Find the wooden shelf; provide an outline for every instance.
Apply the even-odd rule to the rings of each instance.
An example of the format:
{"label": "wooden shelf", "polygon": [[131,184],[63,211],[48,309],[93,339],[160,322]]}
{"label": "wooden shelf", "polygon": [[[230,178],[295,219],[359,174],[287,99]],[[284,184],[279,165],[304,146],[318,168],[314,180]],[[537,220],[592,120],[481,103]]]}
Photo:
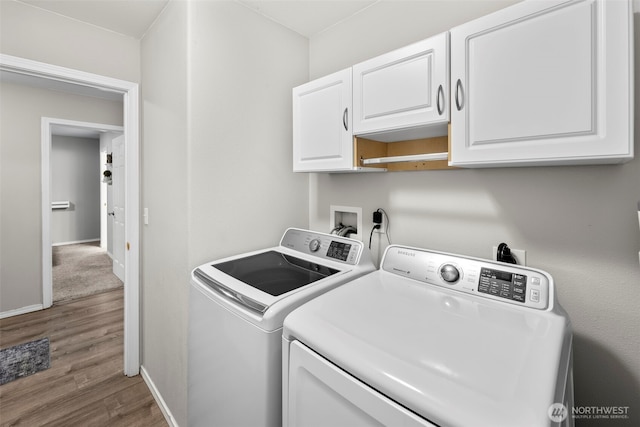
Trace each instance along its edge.
{"label": "wooden shelf", "polygon": [[448,160],[448,152],[442,152],[440,153],[422,154],[410,155],[387,157],[374,158],[362,159],[361,164],[365,165],[369,165],[385,163],[391,163],[412,162],[425,161]]}
{"label": "wooden shelf", "polygon": [[449,137],[445,135],[439,137],[393,142],[382,142],[364,138],[354,137],[354,167],[384,168],[388,171],[438,170],[455,168],[448,166],[449,152]]}

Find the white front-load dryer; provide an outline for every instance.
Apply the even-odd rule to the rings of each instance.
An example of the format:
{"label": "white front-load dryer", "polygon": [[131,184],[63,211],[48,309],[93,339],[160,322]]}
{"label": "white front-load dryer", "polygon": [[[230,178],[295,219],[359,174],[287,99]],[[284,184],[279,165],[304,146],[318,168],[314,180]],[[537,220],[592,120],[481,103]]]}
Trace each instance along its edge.
{"label": "white front-load dryer", "polygon": [[569,319],[556,300],[554,282],[549,274],[536,269],[408,247],[390,246],[385,253],[381,268],[317,298],[295,310],[285,319],[283,335],[283,425],[290,427],[331,426],[484,426],[499,427],[572,425],[571,409],[573,402],[571,351],[572,334]]}

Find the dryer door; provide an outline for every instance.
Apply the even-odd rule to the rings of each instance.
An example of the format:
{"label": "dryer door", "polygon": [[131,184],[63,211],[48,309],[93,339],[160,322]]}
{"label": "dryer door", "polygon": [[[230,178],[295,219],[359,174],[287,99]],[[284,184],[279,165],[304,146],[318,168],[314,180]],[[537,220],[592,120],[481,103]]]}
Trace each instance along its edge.
{"label": "dryer door", "polygon": [[284,416],[284,425],[292,427],[324,427],[329,425],[358,427],[389,426],[421,427],[434,425],[404,408],[332,364],[299,342],[294,340],[290,345],[288,381],[287,412]]}

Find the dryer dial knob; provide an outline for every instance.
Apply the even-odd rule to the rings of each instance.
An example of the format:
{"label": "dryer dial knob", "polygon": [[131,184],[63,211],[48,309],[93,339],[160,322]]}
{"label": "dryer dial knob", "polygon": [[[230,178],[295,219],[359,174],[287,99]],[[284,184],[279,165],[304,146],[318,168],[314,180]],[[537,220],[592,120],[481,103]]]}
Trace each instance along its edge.
{"label": "dryer dial knob", "polygon": [[309,244],[309,248],[311,252],[316,252],[320,249],[321,243],[319,239],[312,239]]}
{"label": "dryer dial knob", "polygon": [[444,264],[440,269],[440,275],[445,282],[450,283],[454,283],[458,281],[460,277],[460,273],[457,267],[451,264]]}

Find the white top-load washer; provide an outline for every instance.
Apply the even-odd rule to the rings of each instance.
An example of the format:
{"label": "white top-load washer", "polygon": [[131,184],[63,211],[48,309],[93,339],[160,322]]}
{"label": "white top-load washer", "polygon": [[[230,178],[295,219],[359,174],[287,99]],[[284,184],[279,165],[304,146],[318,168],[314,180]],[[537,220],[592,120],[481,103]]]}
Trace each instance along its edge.
{"label": "white top-load washer", "polygon": [[295,310],[285,319],[283,334],[283,425],[290,427],[328,426],[471,426],[475,427],[572,425],[573,387],[571,353],[572,332],[569,319],[556,300],[554,282],[550,275],[537,269],[421,249],[393,245],[387,248],[380,269],[324,294]]}
{"label": "white top-load washer", "polygon": [[281,426],[281,383],[282,375],[281,342],[283,319],[296,307],[325,292],[375,269],[362,242],[343,237],[305,230],[291,228],[286,230],[278,246],[214,261],[202,265],[192,271],[189,302],[188,351],[188,414],[189,426],[244,426],[248,427]]}

